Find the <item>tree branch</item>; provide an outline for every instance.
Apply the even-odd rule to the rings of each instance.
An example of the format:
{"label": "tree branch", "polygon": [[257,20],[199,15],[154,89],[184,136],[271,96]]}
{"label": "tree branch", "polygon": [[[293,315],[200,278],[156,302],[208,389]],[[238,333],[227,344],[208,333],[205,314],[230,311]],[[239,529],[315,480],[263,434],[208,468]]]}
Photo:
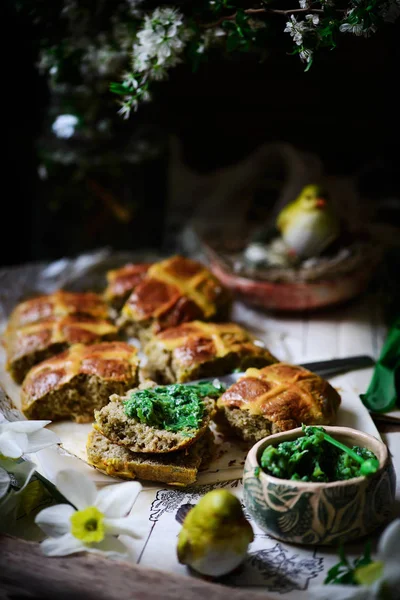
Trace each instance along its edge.
{"label": "tree branch", "polygon": [[[268,14],[289,15],[297,13],[302,13],[306,12],[309,14],[324,14],[324,9],[302,8],[290,9],[286,10],[280,9],[258,8],[260,9],[247,9],[243,12],[248,15],[263,14]],[[225,21],[235,20],[237,13],[235,12],[234,14],[222,17],[214,22],[200,25],[203,28],[210,28],[215,27],[219,25]],[[344,10],[340,9],[336,12],[345,12]]]}

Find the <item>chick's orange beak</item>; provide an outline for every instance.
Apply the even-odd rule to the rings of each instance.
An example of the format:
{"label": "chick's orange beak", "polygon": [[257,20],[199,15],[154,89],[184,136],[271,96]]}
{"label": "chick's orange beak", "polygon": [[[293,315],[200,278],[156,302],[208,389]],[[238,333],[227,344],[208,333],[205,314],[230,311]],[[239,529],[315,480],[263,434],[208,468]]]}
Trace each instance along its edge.
{"label": "chick's orange beak", "polygon": [[326,200],[322,198],[318,198],[316,201],[316,207],[321,209],[325,207],[326,205]]}

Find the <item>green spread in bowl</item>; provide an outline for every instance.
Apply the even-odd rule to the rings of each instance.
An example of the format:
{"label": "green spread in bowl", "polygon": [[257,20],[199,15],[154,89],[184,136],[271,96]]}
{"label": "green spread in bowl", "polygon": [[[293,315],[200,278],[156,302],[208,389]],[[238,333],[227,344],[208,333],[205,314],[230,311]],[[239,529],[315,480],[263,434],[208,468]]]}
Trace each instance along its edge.
{"label": "green spread in bowl", "polygon": [[282,442],[276,446],[270,445],[263,451],[260,461],[261,466],[264,472],[279,478],[315,482],[330,482],[350,479],[356,477],[369,475],[377,471],[380,463],[374,453],[367,449],[357,446],[349,448],[328,435],[322,427],[303,426],[304,435],[292,441]]}

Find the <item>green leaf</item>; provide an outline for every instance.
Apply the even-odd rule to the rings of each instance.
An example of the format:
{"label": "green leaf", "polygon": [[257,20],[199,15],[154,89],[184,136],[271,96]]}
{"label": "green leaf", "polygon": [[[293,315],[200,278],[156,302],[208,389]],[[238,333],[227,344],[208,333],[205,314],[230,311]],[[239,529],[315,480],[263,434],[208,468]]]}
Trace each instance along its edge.
{"label": "green leaf", "polygon": [[369,539],[365,545],[363,555],[357,559],[354,560],[353,565],[349,562],[345,554],[344,548],[341,544],[338,549],[340,561],[329,570],[323,584],[335,584],[354,585],[358,585],[358,581],[355,577],[355,573],[358,567],[364,567],[372,563],[370,555],[371,543]]}
{"label": "green leaf", "polygon": [[129,91],[123,84],[115,82],[111,82],[109,86],[110,91],[117,94],[122,95],[126,95],[130,92]]}
{"label": "green leaf", "polygon": [[307,64],[306,69],[305,67],[304,72],[308,72],[310,69],[313,63],[313,58],[312,56],[310,60]]}

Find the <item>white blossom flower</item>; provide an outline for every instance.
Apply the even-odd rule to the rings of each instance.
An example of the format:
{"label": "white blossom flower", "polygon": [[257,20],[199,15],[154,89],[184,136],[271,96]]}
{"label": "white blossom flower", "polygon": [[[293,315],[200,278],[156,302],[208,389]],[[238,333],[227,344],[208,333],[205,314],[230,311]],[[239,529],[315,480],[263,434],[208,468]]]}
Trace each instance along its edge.
{"label": "white blossom flower", "polygon": [[185,27],[183,20],[183,15],[175,9],[169,8],[156,8],[152,14],[145,17],[144,23],[142,28],[137,35],[137,42],[133,46],[133,62],[134,70],[138,72],[148,71],[149,77],[159,79],[161,75],[153,73],[154,67],[164,66],[169,67],[174,66],[180,62],[182,53],[191,34],[190,30]]}
{"label": "white blossom flower", "polygon": [[389,600],[397,598],[400,585],[400,546],[399,542],[400,536],[400,518],[397,518],[386,527],[379,539],[376,560],[369,565],[357,568],[354,574],[355,578],[363,585],[327,585],[310,587],[308,593],[310,600],[329,600],[333,597],[337,600],[380,600],[385,597]]}
{"label": "white blossom flower", "polygon": [[290,17],[290,21],[287,22],[284,31],[290,34],[294,41],[297,45],[301,45],[303,40],[303,33],[305,29],[303,21],[297,22],[296,17],[292,14]]}
{"label": "white blossom flower", "polygon": [[[340,32],[345,33],[352,33],[357,36],[361,36],[363,34],[363,30],[364,28],[362,23],[356,22],[352,22],[352,20],[349,22],[345,22],[341,24],[339,28]],[[354,12],[354,8],[347,13],[347,18],[351,16]]]}
{"label": "white blossom flower", "polygon": [[123,84],[126,88],[131,88],[129,89],[135,90],[139,87],[139,83],[135,77],[130,73],[126,73],[122,78]]}
{"label": "white blossom flower", "polygon": [[68,114],[60,115],[55,119],[52,125],[52,129],[57,137],[67,139],[71,137],[74,133],[77,125],[79,121],[76,115]]}
{"label": "white blossom flower", "polygon": [[310,62],[313,56],[313,51],[310,49],[303,48],[300,52],[299,55],[301,60],[308,63]]}
{"label": "white blossom flower", "polygon": [[33,453],[52,445],[59,443],[59,439],[54,432],[43,428],[52,421],[36,421],[22,420],[24,421],[4,422],[0,423],[0,454],[4,457],[15,459],[19,458],[23,455]]}
{"label": "white blossom flower", "polygon": [[299,4],[302,9],[305,9],[310,7],[310,0],[299,0]]}
{"label": "white blossom flower", "polygon": [[305,17],[305,21],[310,25],[311,25],[315,26],[319,24],[319,16],[316,14],[307,14]]}
{"label": "white blossom flower", "polygon": [[340,32],[345,33],[352,33],[357,36],[361,36],[363,32],[363,28],[362,24],[358,23],[356,24],[344,23],[342,24],[341,24],[339,28]]}
{"label": "white blossom flower", "polygon": [[68,469],[58,473],[56,480],[56,487],[71,504],[60,504],[42,510],[35,518],[35,522],[49,537],[41,542],[41,548],[46,556],[60,556],[80,552],[102,553],[112,558],[128,556],[128,548],[118,536],[127,535],[136,538],[140,538],[132,517],[128,515],[142,486],[137,482],[126,482],[109,485],[97,492],[94,482],[81,473]]}
{"label": "white blossom flower", "polygon": [[122,118],[127,119],[129,118],[131,110],[131,104],[128,102],[121,102],[120,105],[121,107],[117,112]]}

